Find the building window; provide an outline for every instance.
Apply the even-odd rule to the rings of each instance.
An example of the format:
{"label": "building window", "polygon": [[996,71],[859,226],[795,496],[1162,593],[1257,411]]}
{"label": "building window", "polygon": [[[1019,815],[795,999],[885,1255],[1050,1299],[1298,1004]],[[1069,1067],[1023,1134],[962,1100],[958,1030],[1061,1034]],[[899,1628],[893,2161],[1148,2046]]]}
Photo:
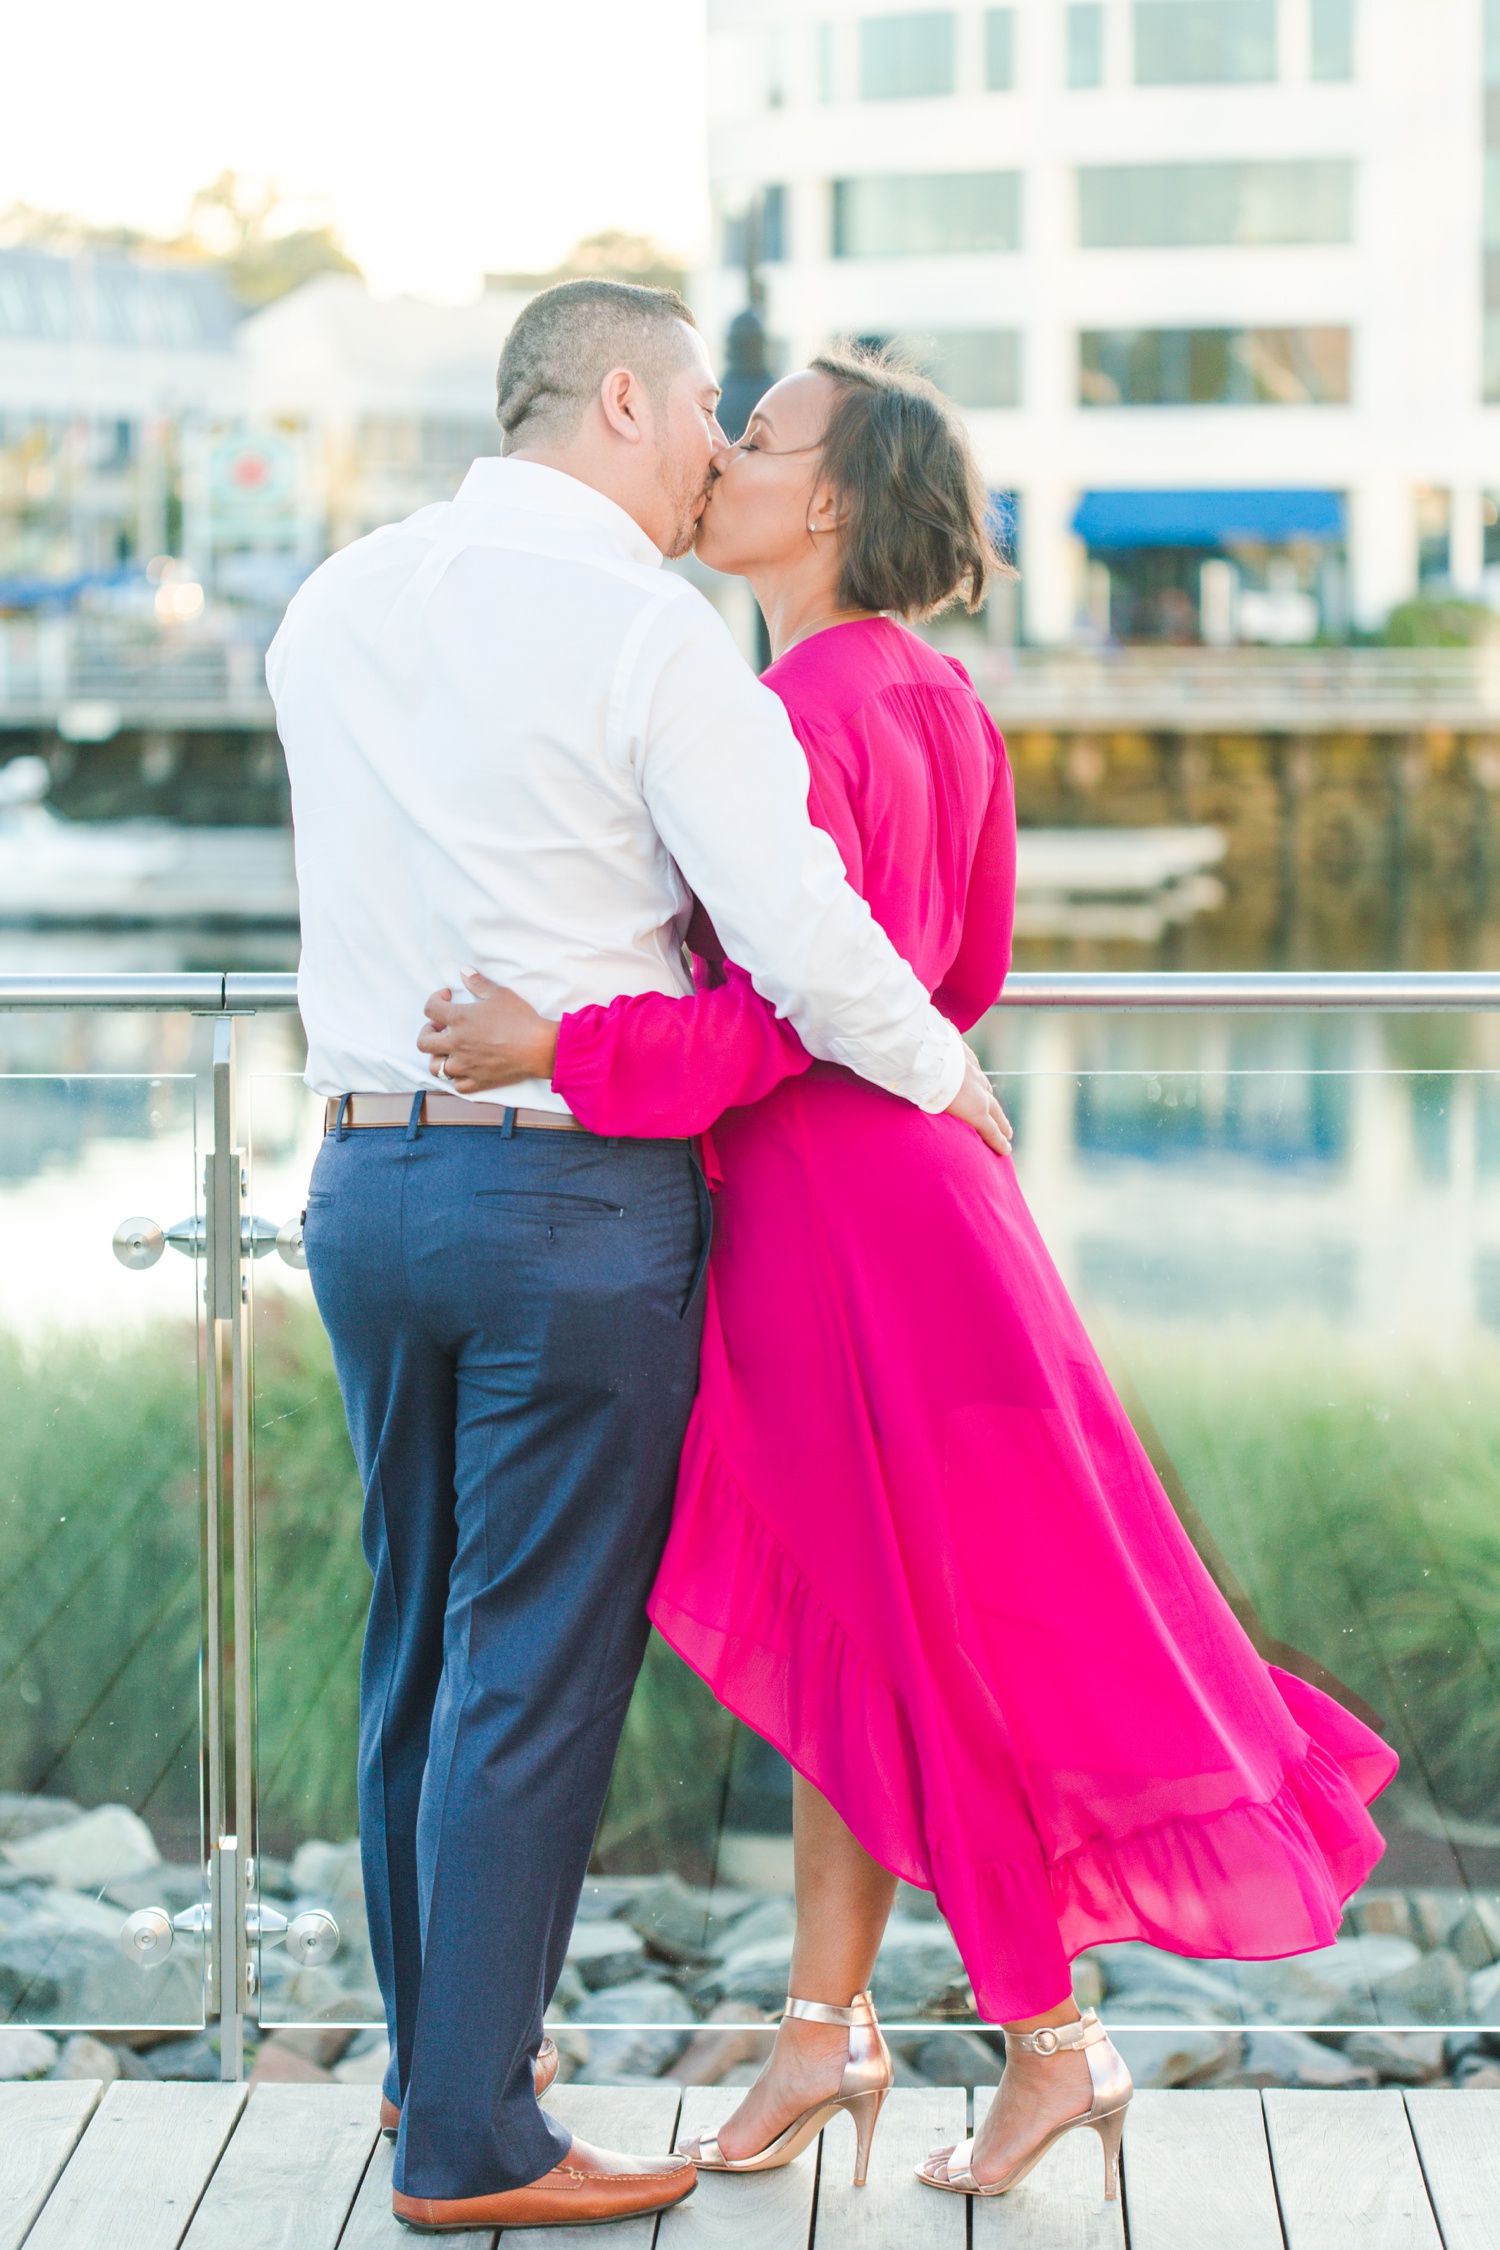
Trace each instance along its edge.
{"label": "building window", "polygon": [[1269,82],[1276,76],[1276,0],[1134,0],[1135,80],[1143,85]]}
{"label": "building window", "polygon": [[987,9],[984,20],[985,58],[985,84],[988,91],[1010,91],[1015,86],[1015,10],[1009,7]]}
{"label": "building window", "polygon": [[1424,487],[1418,489],[1416,496],[1416,516],[1419,587],[1426,588],[1443,588],[1449,582],[1451,563],[1451,492],[1445,488]]}
{"label": "building window", "polygon": [[833,256],[840,258],[921,256],[939,254],[1009,252],[1021,247],[1021,177],[1018,171],[929,175],[883,175],[834,182]]}
{"label": "building window", "polygon": [[914,333],[896,338],[915,360],[921,369],[956,405],[971,409],[1017,408],[1021,401],[1020,370],[1020,332],[1008,329],[954,329]]}
{"label": "building window", "polygon": [[879,100],[948,95],[954,93],[956,81],[957,18],[949,11],[866,18],[860,25],[860,82],[862,99]]}
{"label": "building window", "polygon": [[1347,159],[1181,163],[1082,167],[1079,173],[1080,244],[1084,247],[1160,247],[1250,245],[1338,244],[1353,241],[1354,164]]}
{"label": "building window", "polygon": [[816,28],[816,69],[819,101],[825,104],[834,102],[837,94],[836,77],[836,27],[830,22],[820,22]]}
{"label": "building window", "polygon": [[1104,76],[1104,10],[1097,0],[1073,0],[1066,11],[1066,77],[1069,88],[1090,88],[1102,85]]}
{"label": "building window", "polygon": [[1311,0],[1311,41],[1310,74],[1315,81],[1346,81],[1354,78],[1354,0]]}
{"label": "building window", "polygon": [[782,184],[767,185],[762,191],[760,205],[760,259],[767,263],[782,263],[786,257],[786,189]]}
{"label": "building window", "polygon": [[1350,335],[1345,327],[1262,329],[1145,329],[1084,332],[1080,338],[1079,401],[1085,407],[1180,405],[1341,405],[1349,402]]}

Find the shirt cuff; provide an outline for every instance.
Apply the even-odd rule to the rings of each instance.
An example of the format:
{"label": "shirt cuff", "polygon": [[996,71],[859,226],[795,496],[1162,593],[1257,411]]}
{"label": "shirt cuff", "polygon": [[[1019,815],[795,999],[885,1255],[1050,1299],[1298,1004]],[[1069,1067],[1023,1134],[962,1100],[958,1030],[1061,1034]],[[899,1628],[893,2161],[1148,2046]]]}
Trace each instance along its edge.
{"label": "shirt cuff", "polygon": [[946,1110],[961,1090],[966,1070],[965,1043],[956,1028],[950,1024],[944,1024],[947,1035],[946,1047],[934,1057],[936,1075],[929,1095],[918,1098],[918,1106],[928,1113],[937,1114]]}

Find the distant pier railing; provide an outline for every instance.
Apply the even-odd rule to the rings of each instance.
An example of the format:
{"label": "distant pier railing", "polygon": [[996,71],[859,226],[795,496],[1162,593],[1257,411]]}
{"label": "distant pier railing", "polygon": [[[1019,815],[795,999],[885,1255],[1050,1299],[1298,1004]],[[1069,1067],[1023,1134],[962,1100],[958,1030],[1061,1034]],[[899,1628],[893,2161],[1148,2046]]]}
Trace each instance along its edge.
{"label": "distant pier railing", "polygon": [[[1461,649],[1136,647],[1093,649],[977,648],[954,641],[1002,726],[1014,731],[1264,732],[1286,734],[1451,732],[1500,736],[1500,645]],[[119,731],[275,730],[259,643],[129,635],[61,618],[30,623],[0,622],[0,730],[53,730],[77,742],[111,740]]]}
{"label": "distant pier railing", "polygon": [[[1500,1008],[1500,972],[1101,972],[1017,971],[1009,977],[999,1004],[1010,1009],[1127,1010],[1140,1012],[1219,1011],[1479,1012]],[[125,1010],[230,1015],[293,1010],[297,1007],[296,976],[285,972],[204,972],[184,974],[0,974],[0,1011]]]}

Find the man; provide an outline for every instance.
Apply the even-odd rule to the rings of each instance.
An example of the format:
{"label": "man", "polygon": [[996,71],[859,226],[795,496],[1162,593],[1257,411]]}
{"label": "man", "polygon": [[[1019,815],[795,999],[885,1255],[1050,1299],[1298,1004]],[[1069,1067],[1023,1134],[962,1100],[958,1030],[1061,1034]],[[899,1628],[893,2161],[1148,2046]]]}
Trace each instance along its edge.
{"label": "man", "polygon": [[689,547],[718,452],[717,385],[688,310],[671,292],[573,281],[533,299],[506,342],[497,380],[505,456],[475,462],[457,498],[365,539],[327,562],[294,600],[267,663],[291,776],[303,929],[300,987],[312,1087],[328,1096],[329,1128],[314,1175],[304,1237],[366,1494],[363,1546],[375,1579],[362,1673],[361,1835],[372,1944],[389,2017],[396,2215],[429,2229],[578,2223],[664,2207],[692,2189],[692,2166],[585,2148],[537,2107],[533,2069],[647,1630],[643,1604],[665,1540],[678,1451],[694,1387],[708,1227],[706,1194],[687,1143],[601,1141],[579,1129],[548,1084],[509,1085],[474,1101],[433,1087],[416,1035],[428,994],[473,968],[554,1014],[629,992],[686,990],[679,943],[692,887],[730,950],[816,1053],[996,1137],[995,1106],[972,1058],[846,884],[834,846],[806,817],[806,768],[781,706],[746,669],[708,603],[658,564]]}

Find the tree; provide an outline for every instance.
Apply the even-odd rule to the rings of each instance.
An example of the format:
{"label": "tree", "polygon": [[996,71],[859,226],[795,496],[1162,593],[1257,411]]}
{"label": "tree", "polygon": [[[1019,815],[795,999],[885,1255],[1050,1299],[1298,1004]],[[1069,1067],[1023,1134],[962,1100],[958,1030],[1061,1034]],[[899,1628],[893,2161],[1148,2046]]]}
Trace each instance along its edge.
{"label": "tree", "polygon": [[554,270],[538,273],[501,273],[486,275],[487,287],[533,291],[573,278],[603,278],[681,290],[685,279],[685,265],[650,237],[607,228],[578,241]]}
{"label": "tree", "polygon": [[83,250],[168,263],[218,267],[241,302],[255,308],[271,302],[320,272],[359,273],[331,226],[309,227],[286,223],[290,212],[271,182],[255,188],[228,170],[195,194],[183,230],[173,237],[156,236],[125,225],[99,226],[68,213],[50,212],[19,202],[0,215],[0,246],[25,246],[67,255]]}

